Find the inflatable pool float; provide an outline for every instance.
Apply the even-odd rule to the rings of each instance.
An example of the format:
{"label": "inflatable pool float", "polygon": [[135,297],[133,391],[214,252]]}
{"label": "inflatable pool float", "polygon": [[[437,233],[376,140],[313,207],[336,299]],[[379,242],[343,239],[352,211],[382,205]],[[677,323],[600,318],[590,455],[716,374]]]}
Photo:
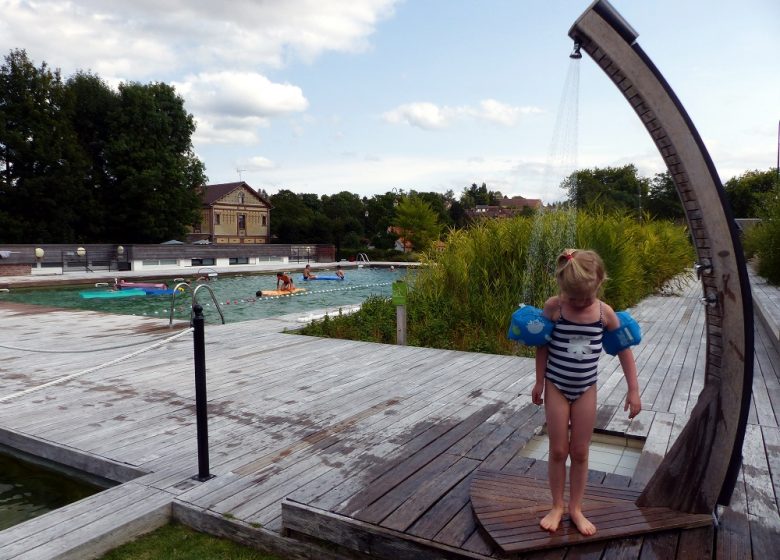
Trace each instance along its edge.
{"label": "inflatable pool float", "polygon": [[118,283],[117,281],[117,286],[121,289],[143,288],[156,289],[166,289],[168,288],[167,284],[163,283],[137,282],[128,282],[120,279]]}
{"label": "inflatable pool float", "polygon": [[130,297],[145,296],[146,292],[140,288],[130,288],[132,289],[112,290],[106,290],[108,291],[100,290],[86,291],[78,292],[82,299],[109,299]]}
{"label": "inflatable pool float", "polygon": [[[175,289],[149,288],[141,288],[145,293],[147,295],[171,295],[175,293]],[[182,292],[181,288],[178,292]],[[124,291],[126,290],[121,290]]]}
{"label": "inflatable pool float", "polygon": [[295,288],[292,290],[264,290],[256,292],[256,297],[281,296],[284,296],[298,293],[307,291],[303,288]]}
{"label": "inflatable pool float", "polygon": [[328,280],[333,281],[342,281],[345,279],[337,276],[324,276],[320,275],[312,278],[309,278],[303,277],[302,280],[305,281]]}

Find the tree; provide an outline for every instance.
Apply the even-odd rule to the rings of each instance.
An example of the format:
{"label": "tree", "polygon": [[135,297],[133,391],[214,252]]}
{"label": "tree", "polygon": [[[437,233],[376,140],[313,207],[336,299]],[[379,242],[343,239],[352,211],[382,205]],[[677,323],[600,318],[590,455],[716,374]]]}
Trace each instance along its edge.
{"label": "tree", "polygon": [[677,189],[670,174],[667,170],[666,172],[657,174],[651,179],[647,198],[647,202],[643,206],[650,215],[657,218],[678,221],[685,218],[684,210]]}
{"label": "tree", "polygon": [[345,239],[350,239],[350,243],[355,243],[362,233],[364,228],[361,222],[361,217],[364,211],[362,202],[358,195],[345,191],[333,195],[321,197],[323,211],[332,223],[332,231],[337,257],[340,257],[341,246]]}
{"label": "tree", "polygon": [[119,85],[119,102],[116,109],[110,116],[111,138],[106,148],[109,170],[114,179],[113,191],[108,209],[112,218],[109,229],[110,240],[143,243],[155,243],[182,236],[189,226],[199,219],[201,200],[197,189],[206,182],[203,164],[195,157],[190,140],[195,128],[193,117],[185,111],[182,98],[177,95],[171,86],[161,83],[145,85],[131,83]]}
{"label": "tree", "polygon": [[92,205],[91,193],[85,189],[81,178],[87,164],[85,154],[80,150],[72,125],[72,104],[62,82],[59,71],[51,71],[45,63],[36,69],[24,50],[13,50],[5,59],[0,71],[0,206],[0,240],[7,242],[73,242],[86,240],[82,228],[90,214],[84,210]]}
{"label": "tree", "polygon": [[417,251],[427,250],[431,243],[438,240],[441,232],[441,226],[434,211],[429,204],[417,196],[408,196],[403,199],[396,208],[396,226],[402,230],[402,236],[409,240]]}
{"label": "tree", "polygon": [[503,195],[498,191],[489,191],[485,182],[479,188],[475,182],[469,187],[464,189],[460,199],[462,206],[466,209],[474,208],[478,205],[497,205],[499,200],[503,199]]}
{"label": "tree", "polygon": [[646,200],[648,188],[648,182],[646,178],[639,177],[636,168],[633,163],[625,166],[616,168],[612,167],[578,170],[564,180],[562,187],[568,191],[569,200],[579,208],[599,208],[609,212],[616,211],[628,211],[638,215],[639,208],[642,200]]}
{"label": "tree", "polygon": [[777,180],[777,171],[774,167],[766,171],[747,171],[738,177],[731,178],[724,186],[725,191],[732,208],[735,218],[753,218],[758,217],[764,205],[764,199],[768,193],[772,192]]}
{"label": "tree", "polygon": [[304,194],[300,195],[284,188],[269,198],[274,208],[271,223],[271,232],[277,242],[284,243],[291,243],[330,242],[330,220],[322,214],[320,209],[321,205],[317,195]]}

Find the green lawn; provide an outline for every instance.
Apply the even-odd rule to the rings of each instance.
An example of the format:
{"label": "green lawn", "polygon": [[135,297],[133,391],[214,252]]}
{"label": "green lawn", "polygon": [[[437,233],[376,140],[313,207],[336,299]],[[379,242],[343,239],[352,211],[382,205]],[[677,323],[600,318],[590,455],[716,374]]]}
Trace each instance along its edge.
{"label": "green lawn", "polygon": [[254,549],[223,539],[200,533],[180,524],[169,524],[120,547],[103,556],[100,560],[283,560],[281,557],[260,552]]}

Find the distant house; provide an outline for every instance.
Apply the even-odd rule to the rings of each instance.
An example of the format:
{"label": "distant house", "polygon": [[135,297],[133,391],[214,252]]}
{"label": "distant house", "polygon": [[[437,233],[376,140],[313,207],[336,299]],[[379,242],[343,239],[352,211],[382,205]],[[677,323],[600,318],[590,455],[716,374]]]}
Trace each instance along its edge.
{"label": "distant house", "polygon": [[188,236],[189,242],[206,241],[217,244],[261,244],[270,243],[270,213],[272,206],[266,197],[258,193],[244,181],[229,183],[207,185],[202,188],[202,210],[200,223],[193,226],[192,231]]}
{"label": "distant house", "polygon": [[472,219],[479,218],[488,218],[511,217],[523,213],[526,208],[533,210],[537,210],[542,207],[542,201],[539,199],[527,199],[521,196],[516,196],[511,198],[505,197],[499,201],[498,205],[479,205],[466,211],[467,216]]}
{"label": "distant house", "polygon": [[412,252],[414,248],[412,242],[405,237],[406,230],[399,227],[394,226],[390,226],[386,229],[388,233],[398,236],[394,244],[394,249],[401,252],[407,253]]}

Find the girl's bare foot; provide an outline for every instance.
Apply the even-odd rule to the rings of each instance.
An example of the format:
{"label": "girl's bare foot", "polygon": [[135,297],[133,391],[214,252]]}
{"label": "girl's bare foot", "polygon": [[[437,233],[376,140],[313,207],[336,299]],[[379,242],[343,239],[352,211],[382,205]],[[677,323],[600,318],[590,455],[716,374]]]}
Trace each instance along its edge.
{"label": "girl's bare foot", "polygon": [[550,532],[555,532],[559,526],[562,517],[564,512],[564,508],[562,507],[553,506],[549,513],[540,521],[540,526],[544,529]]}
{"label": "girl's bare foot", "polygon": [[597,530],[595,526],[583,515],[581,511],[572,511],[570,508],[570,516],[571,520],[575,525],[581,534],[585,536],[590,536],[595,534]]}

